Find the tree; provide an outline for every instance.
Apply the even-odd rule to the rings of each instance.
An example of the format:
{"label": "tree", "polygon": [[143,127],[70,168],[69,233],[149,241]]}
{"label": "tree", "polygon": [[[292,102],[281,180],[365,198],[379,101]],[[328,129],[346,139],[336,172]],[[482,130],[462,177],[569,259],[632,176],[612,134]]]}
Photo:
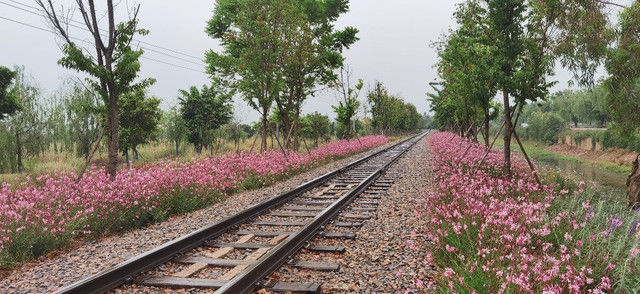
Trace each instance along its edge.
{"label": "tree", "polygon": [[8,89],[12,82],[16,74],[12,71],[6,67],[0,66],[0,121],[4,119],[7,116],[11,115],[20,109],[20,105],[18,104],[17,97],[9,94]]}
{"label": "tree", "polygon": [[305,115],[302,119],[302,133],[304,137],[308,139],[313,140],[315,147],[318,147],[319,139],[325,139],[329,137],[330,129],[330,124],[329,117],[316,112],[309,114]]}
{"label": "tree", "polygon": [[351,138],[351,130],[352,120],[357,113],[360,106],[360,103],[358,99],[360,92],[363,87],[363,80],[359,79],[357,83],[352,87],[351,74],[349,67],[341,67],[339,78],[335,85],[335,89],[339,92],[340,100],[337,106],[331,106],[336,114],[336,119],[339,129],[344,130],[342,137],[347,139]]}
{"label": "tree", "polygon": [[160,99],[153,97],[148,97],[143,88],[139,88],[134,91],[121,96],[119,101],[120,117],[120,141],[119,143],[120,149],[128,158],[128,152],[130,149],[138,156],[137,146],[144,144],[156,136],[161,117],[161,113],[159,107]]}
{"label": "tree", "polygon": [[211,133],[230,121],[232,117],[232,94],[224,91],[220,85],[215,84],[209,87],[205,86],[200,90],[193,85],[188,91],[181,90],[180,105],[180,111],[188,131],[188,141],[193,144],[197,153],[201,153],[203,147],[208,146],[211,148],[213,141]]}
{"label": "tree", "polygon": [[221,55],[212,51],[207,53],[208,71],[216,79],[223,79],[237,87],[250,106],[260,112],[262,119],[262,150],[266,149],[269,113],[274,102],[283,126],[284,147],[289,147],[292,137],[294,148],[298,148],[298,140],[299,118],[302,104],[307,97],[313,96],[318,85],[325,85],[336,79],[333,70],[342,65],[344,58],[341,53],[357,40],[357,29],[348,27],[340,31],[335,30],[333,24],[339,16],[348,10],[348,0],[334,0],[322,1],[318,0],[300,1],[276,0],[222,0],[217,2],[213,17],[208,24],[207,33],[212,37],[220,40],[225,48]]}
{"label": "tree", "polygon": [[266,150],[269,112],[276,97],[283,89],[282,71],[278,69],[278,65],[283,57],[283,43],[286,39],[287,32],[295,29],[296,24],[291,23],[296,6],[289,1],[281,0],[221,0],[216,3],[213,17],[208,23],[207,32],[211,37],[219,39],[225,48],[223,55],[212,51],[207,52],[208,72],[217,80],[224,80],[237,88],[249,105],[260,113],[262,117],[262,132],[261,151]]}
{"label": "tree", "polygon": [[8,94],[16,98],[18,105],[20,105],[20,109],[5,120],[8,132],[13,137],[14,157],[15,166],[10,167],[21,173],[24,169],[24,160],[25,156],[36,155],[45,149],[44,140],[44,135],[46,118],[42,105],[39,100],[40,91],[32,83],[26,75],[24,68],[16,68],[16,73],[15,80]]}
{"label": "tree", "polygon": [[175,154],[178,155],[180,150],[180,144],[186,137],[188,131],[184,120],[179,110],[174,107],[168,111],[163,113],[163,126],[166,138],[175,145]]}
{"label": "tree", "polygon": [[376,82],[374,89],[370,90],[367,96],[370,107],[370,111],[372,116],[372,121],[371,123],[373,128],[387,133],[415,131],[421,127],[422,116],[417,111],[414,105],[405,103],[402,98],[389,94],[387,90],[382,83]]}
{"label": "tree", "polygon": [[487,11],[479,1],[469,1],[460,5],[455,13],[458,28],[450,33],[447,37],[438,43],[438,53],[440,60],[438,64],[438,70],[441,81],[439,85],[444,89],[439,96],[431,97],[445,101],[434,101],[435,105],[444,107],[435,109],[440,111],[445,109],[453,114],[454,118],[451,122],[462,136],[471,136],[477,134],[475,130],[478,125],[477,121],[482,121],[484,128],[484,137],[486,145],[489,146],[489,124],[492,117],[491,101],[496,93],[496,75],[499,69],[496,59],[497,48],[487,33],[488,25]]}
{"label": "tree", "polygon": [[[624,9],[619,18],[616,46],[611,48],[606,60],[606,68],[610,76],[605,80],[605,86],[609,92],[609,104],[611,108],[614,120],[625,130],[624,135],[629,137],[640,129],[640,34],[640,2],[636,1],[629,7]],[[633,165],[633,170],[627,181],[627,193],[629,205],[633,207],[640,207],[640,157],[637,157]]]}
{"label": "tree", "polygon": [[101,138],[100,130],[104,124],[104,107],[102,99],[92,91],[83,87],[79,84],[75,83],[69,93],[66,93],[63,101],[67,126],[68,137],[74,140],[76,147],[76,154],[83,157],[86,161],[90,157],[92,148]]}
{"label": "tree", "polygon": [[[70,34],[69,29],[73,14],[63,7],[56,9],[53,0],[35,0],[46,16],[46,20],[50,23],[64,42],[62,51],[64,55],[58,63],[64,67],[86,73],[92,78],[87,78],[88,83],[102,97],[107,108],[106,123],[108,130],[108,158],[107,172],[113,180],[117,172],[119,144],[119,100],[121,95],[131,92],[138,88],[147,86],[152,80],[146,79],[136,83],[137,76],[140,69],[139,57],[143,54],[143,50],[134,50],[131,45],[134,35],[147,35],[147,30],[139,29],[137,16],[140,6],[135,7],[128,20],[116,24],[113,0],[106,0],[107,29],[101,29],[100,24],[100,12],[96,8],[94,0],[75,0],[75,7],[80,13],[87,29],[91,34],[93,43],[88,47],[79,46]],[[95,51],[95,55],[88,53]]]}

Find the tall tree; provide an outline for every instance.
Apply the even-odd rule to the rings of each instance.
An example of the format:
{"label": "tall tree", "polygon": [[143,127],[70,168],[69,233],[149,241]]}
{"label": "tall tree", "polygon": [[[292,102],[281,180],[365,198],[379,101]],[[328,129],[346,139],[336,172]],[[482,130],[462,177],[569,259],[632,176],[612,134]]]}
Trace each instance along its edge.
{"label": "tall tree", "polygon": [[208,22],[207,33],[212,37],[220,40],[224,47],[224,51],[221,55],[213,51],[207,52],[208,71],[212,76],[214,80],[224,80],[236,87],[250,106],[260,113],[262,118],[262,131],[261,150],[265,150],[267,145],[268,118],[274,100],[281,92],[283,87],[282,72],[278,67],[279,63],[283,57],[283,42],[288,31],[295,29],[295,24],[290,23],[295,6],[290,1],[278,0],[221,0],[216,3],[213,18]]}
{"label": "tall tree", "polygon": [[[143,35],[147,34],[147,30],[139,29],[137,16],[140,6],[136,6],[127,20],[119,23],[115,21],[115,8],[113,0],[106,0],[106,29],[101,28],[102,12],[96,8],[94,0],[75,0],[74,8],[69,10],[55,4],[53,0],[35,0],[44,12],[47,20],[57,32],[64,42],[63,49],[63,58],[59,60],[59,65],[85,73],[91,76],[87,80],[103,99],[107,108],[106,123],[108,130],[108,158],[107,173],[114,179],[117,171],[119,144],[119,100],[121,95],[132,91],[138,88],[147,86],[151,81],[147,79],[135,83],[140,69],[139,57],[143,54],[143,50],[135,50],[131,45],[133,38],[136,34]],[[69,31],[70,23],[74,15],[68,11],[79,11],[87,29],[90,33],[93,39],[90,46],[84,47],[75,42]],[[95,52],[94,56],[88,52]]]}
{"label": "tall tree", "polygon": [[180,105],[180,111],[188,131],[188,141],[193,144],[197,153],[200,153],[205,145],[211,148],[212,142],[212,132],[216,130],[231,120],[232,116],[232,94],[224,91],[221,86],[215,84],[209,87],[205,86],[200,90],[194,86],[190,87],[189,91],[181,90]]}
{"label": "tall tree", "polygon": [[20,105],[18,104],[17,97],[9,94],[8,89],[12,82],[16,73],[5,67],[0,66],[0,121],[4,119],[5,117],[14,113],[20,109]]}
{"label": "tall tree", "polygon": [[[450,105],[454,114],[454,124],[461,136],[469,136],[476,133],[477,121],[481,121],[484,127],[483,131],[485,142],[488,146],[489,128],[489,123],[491,119],[491,102],[496,93],[496,75],[499,69],[496,59],[497,47],[487,33],[488,27],[487,10],[482,6],[480,1],[468,1],[459,5],[454,15],[458,26],[457,30],[452,30],[447,37],[438,43],[438,53],[440,60],[438,64],[438,70],[441,81],[440,85],[446,91],[441,91],[441,95],[436,97],[448,101],[434,101],[434,105]],[[442,108],[435,108],[442,111]]]}
{"label": "tall tree", "polygon": [[[617,37],[615,47],[611,48],[606,61],[606,67],[610,77],[605,81],[605,85],[609,91],[609,104],[612,110],[614,120],[626,131],[626,135],[629,136],[640,129],[640,13],[640,2],[635,1],[631,6],[623,10],[619,18]],[[627,181],[628,204],[633,207],[640,207],[640,155],[634,162],[632,172]]]}
{"label": "tall tree", "polygon": [[334,87],[338,92],[340,99],[337,106],[331,106],[336,114],[336,119],[339,129],[343,130],[343,138],[349,139],[351,136],[352,120],[357,113],[360,106],[359,95],[363,87],[363,80],[359,79],[354,85],[351,76],[351,72],[348,66],[341,68],[338,79],[334,86]]}
{"label": "tall tree", "polygon": [[222,78],[236,85],[249,105],[262,114],[262,149],[266,148],[269,113],[274,102],[284,126],[285,147],[289,147],[291,137],[293,137],[293,146],[297,149],[300,110],[305,99],[314,94],[318,85],[327,84],[336,78],[333,70],[341,66],[344,59],[341,53],[357,40],[357,29],[348,27],[340,31],[334,29],[334,23],[340,15],[348,10],[348,0],[319,0],[299,1],[277,0],[222,0],[217,2],[213,17],[208,24],[207,31],[210,36],[220,40],[226,49],[220,54],[211,51],[207,53],[208,71],[215,79]]}

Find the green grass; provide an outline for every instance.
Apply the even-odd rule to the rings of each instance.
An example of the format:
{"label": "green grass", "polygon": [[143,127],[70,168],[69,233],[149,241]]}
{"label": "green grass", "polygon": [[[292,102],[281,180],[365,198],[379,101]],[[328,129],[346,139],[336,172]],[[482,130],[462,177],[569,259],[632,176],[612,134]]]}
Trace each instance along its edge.
{"label": "green grass", "polygon": [[[563,161],[597,166],[607,171],[618,174],[621,176],[626,176],[630,174],[631,170],[631,166],[626,165],[622,166],[613,162],[593,160],[584,159],[577,157],[569,156],[545,149],[548,145],[539,142],[531,141],[522,141],[523,145],[528,155],[532,158],[536,160],[549,161],[553,160],[558,161]],[[503,139],[500,138],[495,142],[494,148],[501,148],[505,145]],[[511,149],[516,152],[521,152],[518,145],[515,141],[511,145]]]}

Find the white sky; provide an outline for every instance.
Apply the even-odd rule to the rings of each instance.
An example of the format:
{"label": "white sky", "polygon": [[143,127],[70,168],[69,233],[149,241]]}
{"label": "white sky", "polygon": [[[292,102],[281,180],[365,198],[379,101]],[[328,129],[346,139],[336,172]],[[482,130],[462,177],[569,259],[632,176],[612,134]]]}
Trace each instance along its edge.
{"label": "white sky", "polygon": [[[421,113],[428,111],[426,92],[430,90],[428,83],[436,79],[436,71],[433,67],[436,61],[436,54],[430,43],[436,40],[454,23],[452,17],[457,1],[415,0],[351,0],[351,10],[339,20],[337,27],[354,26],[360,30],[360,40],[345,54],[356,78],[363,78],[367,86],[378,80],[383,82],[392,93],[400,94],[407,101],[415,104]],[[35,1],[23,0],[0,0],[0,66],[24,65],[46,94],[53,92],[70,76],[78,76],[75,72],[64,69],[56,63],[61,56],[59,43],[52,34],[11,22],[1,18],[8,18],[44,28],[49,28],[42,18],[7,5],[8,4],[28,9],[18,3],[35,6]],[[205,50],[212,48],[220,50],[216,42],[204,33],[206,22],[212,15],[214,1],[148,1],[141,1],[140,26],[149,30],[151,34],[137,39],[198,57],[203,57]],[[152,94],[162,99],[162,108],[166,109],[177,105],[178,90],[194,85],[200,86],[209,82],[202,66],[148,51],[143,56],[191,68],[197,71],[192,71],[144,59],[142,63],[141,77],[154,77],[158,81],[151,89]],[[304,113],[316,111],[333,116],[331,105],[336,103],[336,95],[329,90],[309,99],[304,106]],[[236,117],[244,123],[258,119],[258,114],[239,99],[235,104]],[[562,73],[554,78],[560,81],[555,90],[566,88],[570,74]],[[193,62],[203,63],[192,58],[167,52]],[[74,36],[86,38],[82,31],[76,30]],[[121,1],[122,8],[128,1]],[[365,99],[363,90],[361,101]],[[76,19],[81,20],[76,12]]]}

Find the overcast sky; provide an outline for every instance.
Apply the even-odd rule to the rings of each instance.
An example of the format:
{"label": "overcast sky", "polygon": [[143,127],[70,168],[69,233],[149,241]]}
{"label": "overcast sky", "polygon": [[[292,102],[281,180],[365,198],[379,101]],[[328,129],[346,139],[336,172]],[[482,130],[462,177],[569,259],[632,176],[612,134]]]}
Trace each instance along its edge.
{"label": "overcast sky", "polygon": [[[360,41],[353,46],[345,54],[357,78],[364,78],[366,86],[371,85],[377,80],[383,82],[392,93],[399,94],[407,101],[415,104],[421,113],[429,110],[425,92],[429,91],[428,83],[436,79],[436,70],[432,67],[436,61],[436,52],[429,44],[453,25],[452,14],[458,1],[412,0],[351,0],[351,11],[339,19],[337,27],[354,26],[360,30]],[[194,85],[200,86],[209,82],[200,58],[208,48],[219,49],[216,42],[204,33],[206,22],[212,15],[214,1],[192,1],[142,1],[140,17],[142,27],[150,30],[150,35],[137,38],[151,44],[176,51],[180,54],[143,44],[139,44],[146,48],[145,57],[188,68],[181,68],[146,59],[141,60],[142,66],[141,77],[155,77],[158,81],[151,89],[152,94],[162,99],[162,108],[167,109],[177,104],[178,90]],[[29,13],[32,9],[19,3],[34,6],[34,0],[0,0],[0,66],[24,65],[28,73],[32,75],[47,96],[60,87],[62,82],[72,76],[78,76],[75,72],[64,69],[56,63],[61,56],[59,42],[53,34],[2,19],[7,18],[43,28],[49,28],[41,17]],[[304,113],[316,111],[333,116],[330,105],[337,103],[334,92],[326,91],[308,100],[304,106]],[[258,115],[242,101],[235,101],[236,117],[244,123],[258,119]],[[566,88],[569,75],[565,73],[554,77],[560,82],[555,89]],[[80,38],[86,38],[86,34],[77,29],[73,34]],[[158,51],[181,58],[177,59],[150,50]],[[9,5],[20,7],[29,11],[18,9]],[[122,7],[128,1],[122,1]],[[121,10],[121,16],[126,12]],[[364,92],[361,97],[364,101]]]}

